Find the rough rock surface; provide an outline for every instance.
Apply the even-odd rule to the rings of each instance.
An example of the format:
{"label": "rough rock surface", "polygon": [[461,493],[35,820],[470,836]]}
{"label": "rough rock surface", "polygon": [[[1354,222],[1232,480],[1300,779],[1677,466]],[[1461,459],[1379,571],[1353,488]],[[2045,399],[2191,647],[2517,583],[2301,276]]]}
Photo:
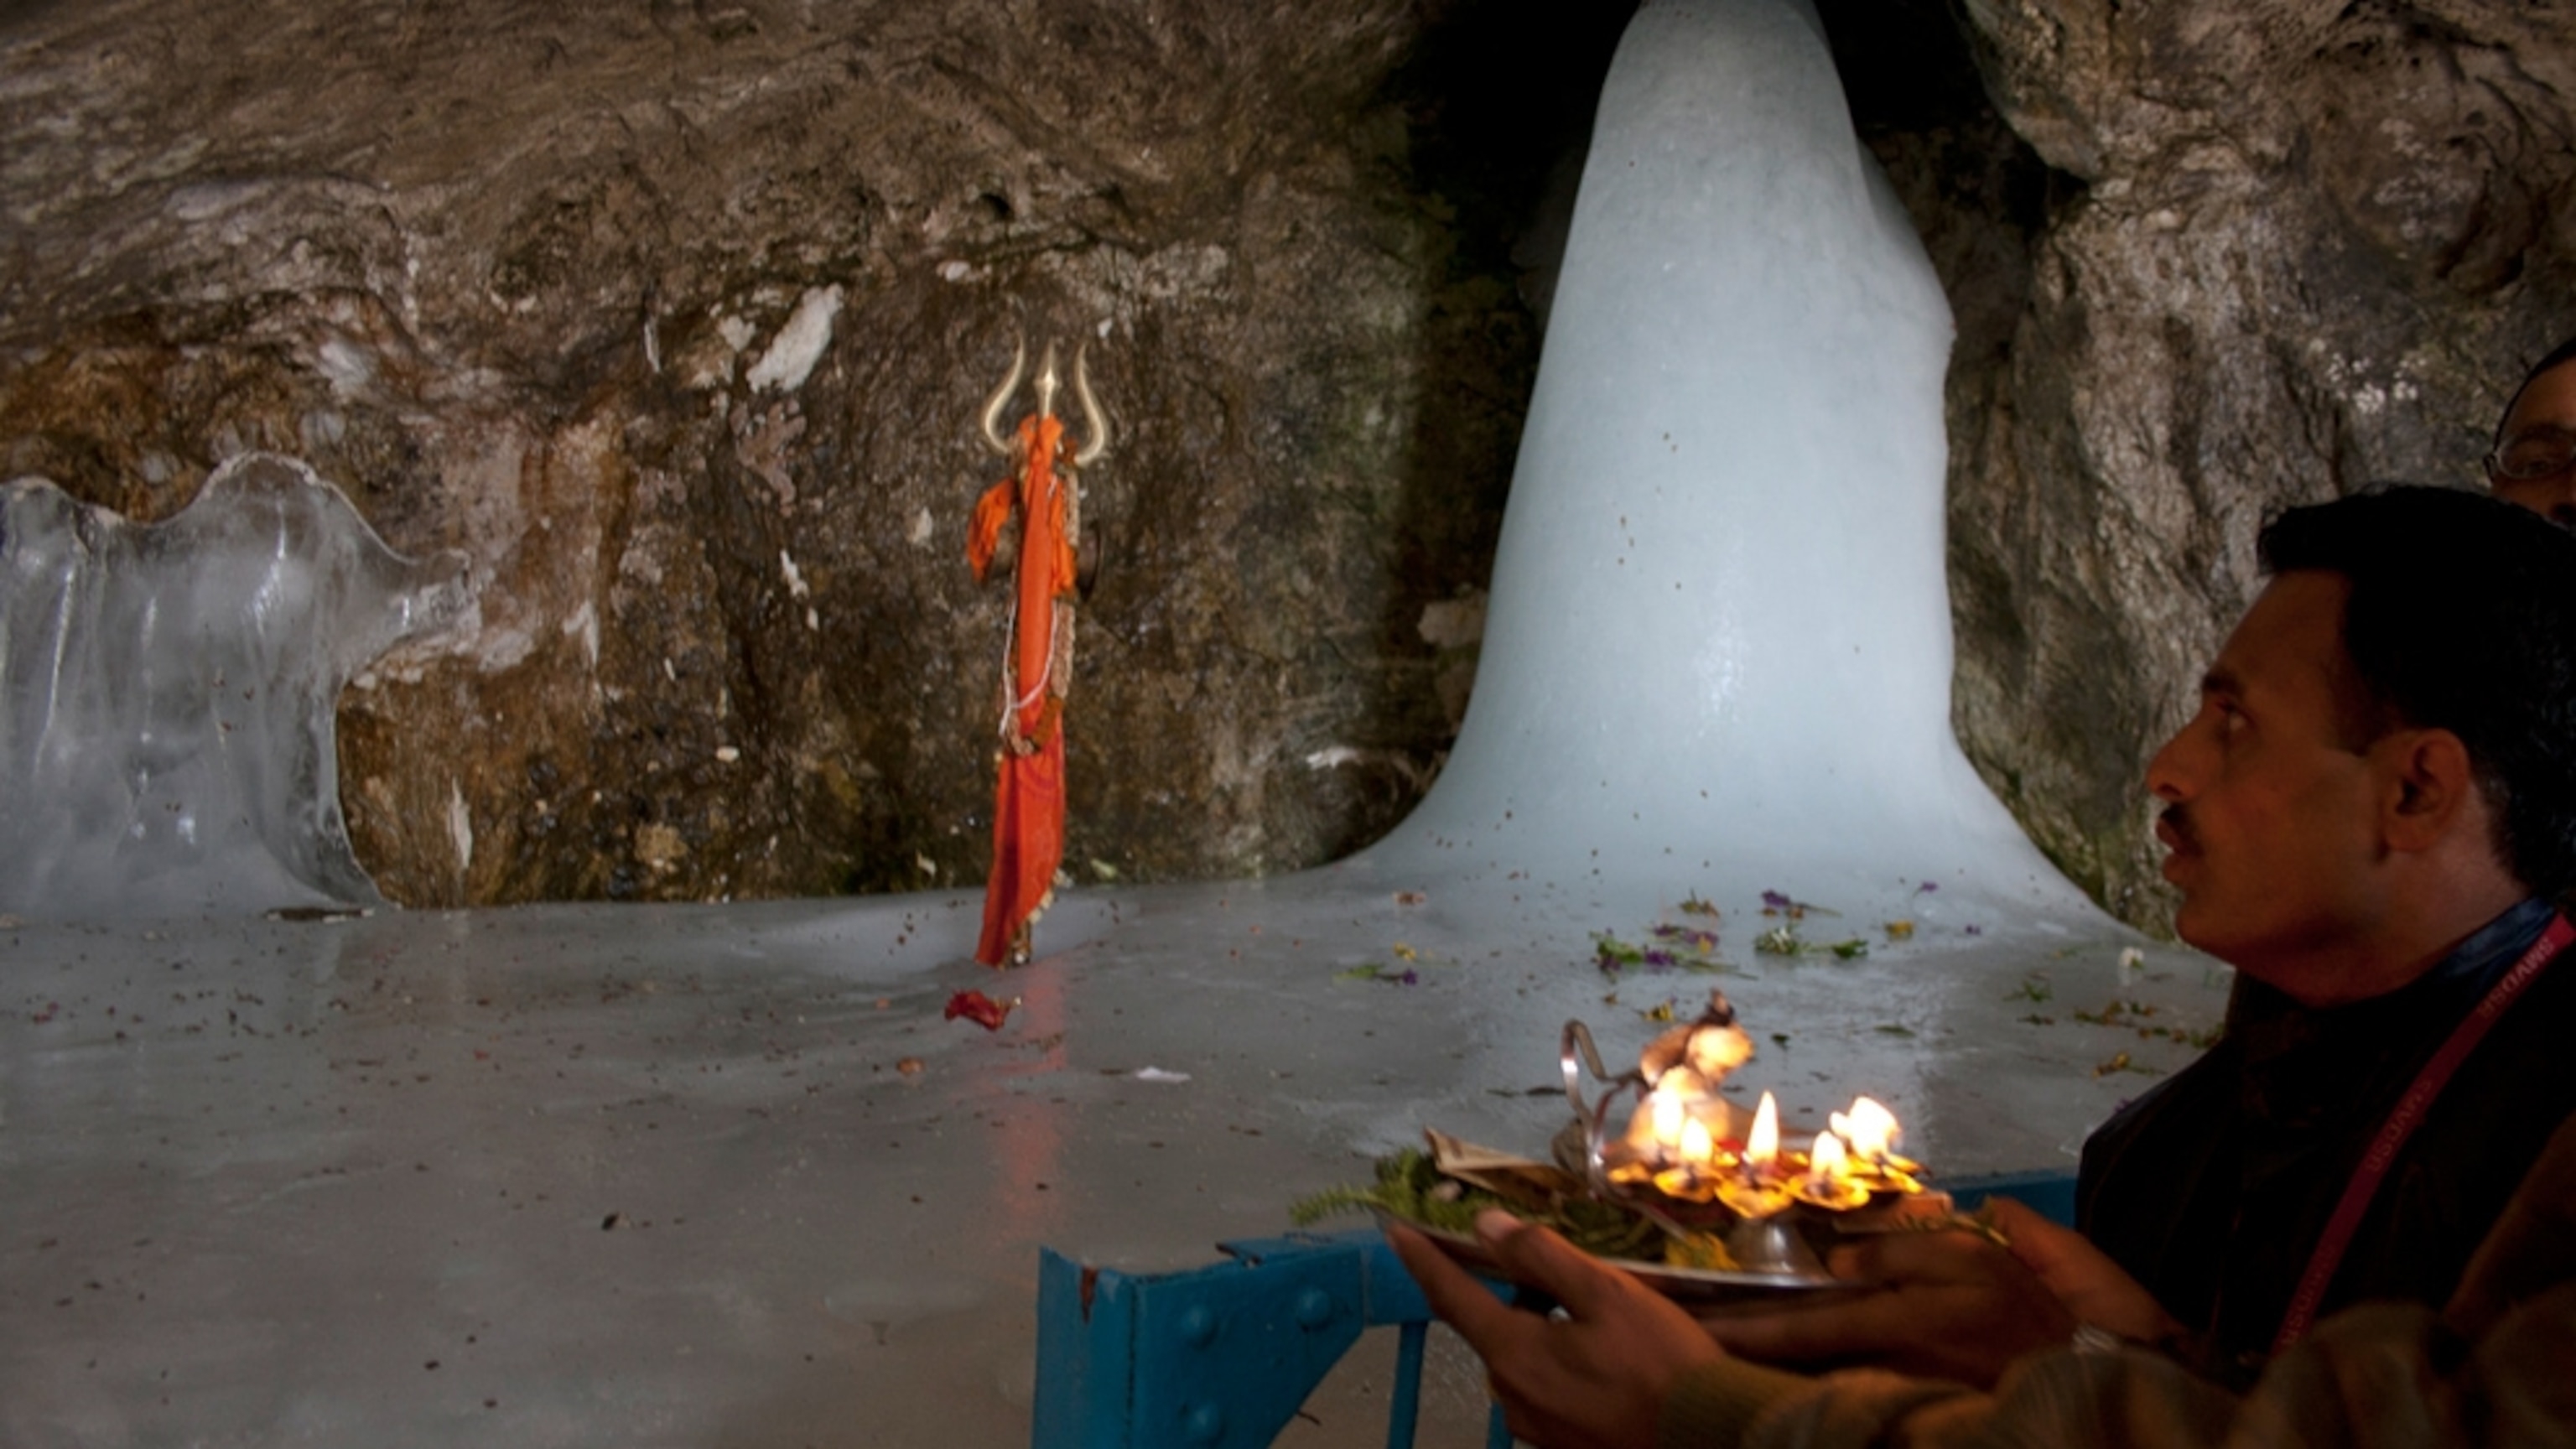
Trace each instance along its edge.
{"label": "rough rock surface", "polygon": [[2019,159],[1979,137],[1974,107],[1881,149],[1916,159],[1911,184],[1961,316],[1952,380],[1951,584],[1961,633],[1954,715],[1969,754],[2045,850],[2121,915],[2152,924],[2163,916],[2149,801],[2135,785],[2155,747],[2192,705],[2199,672],[2256,588],[2252,533],[2269,511],[2391,478],[2482,487],[2476,461],[2523,367],[2576,328],[2576,109],[2576,11],[2492,0],[2416,4],[2227,0],[2136,7],[2109,0],[1966,0],[1962,7],[1985,88],[2031,152]]}
{"label": "rough rock surface", "polygon": [[[102,1],[13,7],[0,25],[0,475],[39,474],[141,519],[168,517],[224,457],[262,446],[309,457],[399,550],[464,550],[478,593],[465,627],[383,665],[342,703],[342,776],[353,843],[388,895],[415,904],[577,897],[698,898],[970,883],[983,872],[1001,596],[970,584],[960,555],[967,508],[995,472],[971,425],[1018,337],[1085,338],[1118,444],[1087,479],[1098,582],[1085,603],[1072,727],[1072,868],[1154,878],[1287,869],[1373,837],[1419,796],[1464,708],[1493,538],[1536,347],[1549,227],[1622,7],[1366,0],[1255,8],[1215,0],[756,0],[564,5]],[[2122,915],[2161,914],[2138,774],[2253,582],[2250,527],[2269,508],[2392,474],[2466,482],[2504,388],[2574,317],[2567,201],[2576,17],[2507,0],[2383,3],[1833,0],[1823,4],[1863,131],[1913,205],[1958,309],[1951,538],[1962,742],[2045,850]]]}
{"label": "rough rock surface", "polygon": [[1072,712],[1072,867],[1087,877],[1250,873],[1321,861],[1383,831],[1420,792],[1454,731],[1536,338],[1479,170],[1427,134],[1450,106],[1495,113],[1517,66],[1566,64],[1565,28],[1516,27],[1501,55],[1442,7],[1345,0],[1263,11],[1222,0],[521,6],[116,2],[18,8],[0,22],[0,475],[38,474],[144,520],[169,515],[226,455],[261,446],[306,456],[402,551],[461,548],[473,559],[478,608],[466,627],[380,667],[343,702],[343,779],[353,840],[387,894],[412,904],[576,897],[704,898],[974,882],[985,864],[1005,591],[973,586],[962,557],[968,509],[998,471],[973,421],[1020,337],[1088,344],[1116,445],[1086,479],[1096,583],[1084,606]]}

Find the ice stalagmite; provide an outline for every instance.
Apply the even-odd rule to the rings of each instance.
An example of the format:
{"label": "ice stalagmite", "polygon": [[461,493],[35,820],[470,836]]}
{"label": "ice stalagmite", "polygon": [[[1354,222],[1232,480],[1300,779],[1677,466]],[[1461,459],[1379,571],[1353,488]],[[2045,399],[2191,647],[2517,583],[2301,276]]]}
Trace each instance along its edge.
{"label": "ice stalagmite", "polygon": [[191,506],[159,525],[136,525],[31,478],[0,487],[0,799],[9,802],[0,837],[0,912],[76,920],[378,899],[351,853],[338,796],[333,709],[346,681],[394,644],[456,616],[467,601],[461,559],[414,563],[391,553],[337,490],[289,459],[253,453],[218,467]]}
{"label": "ice stalagmite", "polygon": [[1927,879],[2049,909],[2080,909],[2080,899],[2027,842],[1963,759],[1948,724],[1952,650],[1944,555],[1944,373],[1953,330],[1946,302],[1907,215],[1853,132],[1822,30],[1804,0],[1649,0],[1622,39],[1600,105],[1501,537],[1480,672],[1459,744],[1431,795],[1379,854],[1560,876],[1578,870],[1672,897],[1688,885],[1825,892]]}

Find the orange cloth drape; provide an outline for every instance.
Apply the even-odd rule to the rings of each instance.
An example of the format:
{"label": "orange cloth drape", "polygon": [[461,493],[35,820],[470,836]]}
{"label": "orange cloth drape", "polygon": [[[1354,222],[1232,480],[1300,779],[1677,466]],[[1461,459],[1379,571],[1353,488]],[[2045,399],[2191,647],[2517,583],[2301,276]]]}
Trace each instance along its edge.
{"label": "orange cloth drape", "polygon": [[1075,583],[1075,550],[1068,523],[1066,482],[1055,468],[1063,425],[1052,417],[1024,419],[1017,434],[1022,458],[1015,477],[997,484],[979,500],[970,528],[967,557],[979,581],[990,566],[1003,527],[1016,512],[1022,528],[1015,570],[1013,624],[1005,671],[1004,742],[997,785],[993,859],[976,959],[990,966],[1006,964],[1013,939],[1051,900],[1053,880],[1062,859],[1065,824],[1064,751],[1061,702],[1068,686],[1069,661],[1059,657],[1059,611],[1070,611]]}

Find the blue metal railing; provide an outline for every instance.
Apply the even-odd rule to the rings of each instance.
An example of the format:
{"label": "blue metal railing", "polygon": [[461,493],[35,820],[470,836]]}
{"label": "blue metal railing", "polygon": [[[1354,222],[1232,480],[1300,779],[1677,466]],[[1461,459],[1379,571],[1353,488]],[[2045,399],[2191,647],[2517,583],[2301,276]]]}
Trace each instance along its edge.
{"label": "blue metal railing", "polygon": [[[1033,1449],[1265,1449],[1367,1327],[1400,1327],[1388,1436],[1389,1449],[1412,1449],[1430,1313],[1418,1288],[1377,1232],[1368,1229],[1330,1234],[1296,1234],[1220,1244],[1225,1261],[1177,1273],[1136,1275],[1086,1265],[1041,1249]],[[2060,1223],[2072,1220],[2075,1178],[2066,1172],[2028,1172],[1964,1180],[1947,1188],[1963,1210],[1996,1195],[2015,1197]],[[1510,1442],[1498,1407],[1489,1414],[1489,1449],[1506,1449]]]}

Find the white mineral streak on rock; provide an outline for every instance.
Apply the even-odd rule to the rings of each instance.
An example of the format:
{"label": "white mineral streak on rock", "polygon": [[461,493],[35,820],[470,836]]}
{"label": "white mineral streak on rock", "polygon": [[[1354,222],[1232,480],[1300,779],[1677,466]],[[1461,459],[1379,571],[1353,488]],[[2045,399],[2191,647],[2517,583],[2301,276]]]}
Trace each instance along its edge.
{"label": "white mineral streak on rock", "polygon": [[808,598],[810,589],[787,550],[781,550],[779,556],[783,577],[792,597],[799,599]]}
{"label": "white mineral streak on rock", "polygon": [[923,507],[916,514],[911,522],[907,535],[908,542],[917,547],[930,545],[935,528],[933,516],[929,508]]}
{"label": "white mineral streak on rock", "polygon": [[793,314],[745,377],[755,390],[781,390],[793,392],[802,386],[830,343],[835,321],[843,302],[843,289],[838,285],[806,290]]}
{"label": "white mineral streak on rock", "polygon": [[374,360],[364,348],[345,338],[334,337],[325,340],[318,349],[317,366],[329,381],[336,396],[345,401],[362,392],[373,380],[375,373]]}
{"label": "white mineral streak on rock", "polygon": [[747,319],[736,315],[719,313],[717,319],[717,331],[732,352],[739,353],[748,347],[757,334],[757,327]]}
{"label": "white mineral streak on rock", "polygon": [[1621,42],[1597,116],[1497,553],[1475,691],[1456,748],[1425,803],[1371,854],[1397,869],[1599,880],[1604,894],[1670,902],[1691,888],[1741,894],[1776,886],[1863,909],[1895,881],[1933,878],[2055,914],[2089,909],[2025,839],[1970,769],[1949,731],[1950,611],[1945,578],[1943,382],[1952,331],[1947,303],[1906,214],[1853,132],[1822,32],[1803,0],[1707,0],[1644,6]]}
{"label": "white mineral streak on rock", "polygon": [[484,631],[477,635],[472,656],[478,669],[487,674],[504,673],[524,663],[536,649],[535,641],[526,628],[506,626]]}
{"label": "white mineral streak on rock", "polygon": [[596,610],[590,602],[584,601],[562,626],[564,634],[581,640],[587,662],[595,668],[599,660],[599,628]]}
{"label": "white mineral streak on rock", "polygon": [[468,807],[462,796],[460,783],[451,778],[451,799],[447,811],[449,834],[455,848],[457,860],[457,873],[461,878],[470,868],[473,851],[473,834]]}

